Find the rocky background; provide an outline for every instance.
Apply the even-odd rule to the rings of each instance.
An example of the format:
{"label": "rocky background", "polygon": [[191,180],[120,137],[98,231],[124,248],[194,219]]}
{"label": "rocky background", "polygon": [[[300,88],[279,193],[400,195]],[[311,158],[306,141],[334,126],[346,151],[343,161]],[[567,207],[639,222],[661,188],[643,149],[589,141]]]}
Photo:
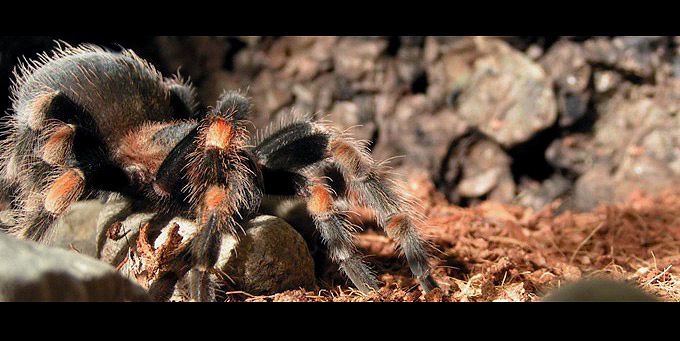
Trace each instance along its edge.
{"label": "rocky background", "polygon": [[[8,89],[11,71],[20,56],[31,57],[54,46],[52,39],[61,39],[73,45],[86,41],[114,49],[131,48],[168,76],[178,71],[196,86],[205,111],[225,89],[242,89],[254,100],[252,122],[261,129],[292,111],[310,113],[333,121],[338,127],[351,129],[354,136],[367,141],[376,160],[389,159],[394,171],[408,181],[414,176],[432,184],[432,188],[447,204],[471,209],[489,201],[539,212],[549,206],[554,214],[565,212],[593,212],[603,204],[622,205],[640,190],[652,195],[675,186],[680,179],[680,38],[672,37],[149,37],[87,40],[77,37],[5,37],[0,39],[0,91]],[[9,108],[7,93],[0,93],[0,106]]]}

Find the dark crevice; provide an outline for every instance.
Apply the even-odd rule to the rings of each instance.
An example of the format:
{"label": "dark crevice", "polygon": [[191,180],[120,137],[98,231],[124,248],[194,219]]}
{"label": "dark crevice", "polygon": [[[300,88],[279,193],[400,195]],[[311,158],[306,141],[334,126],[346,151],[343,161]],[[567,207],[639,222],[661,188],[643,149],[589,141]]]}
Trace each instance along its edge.
{"label": "dark crevice", "polygon": [[462,90],[458,89],[453,90],[451,93],[446,99],[447,103],[446,104],[450,107],[455,109],[458,105],[458,98],[459,100],[461,93],[462,95]]}
{"label": "dark crevice", "polygon": [[545,152],[548,147],[554,140],[560,136],[561,127],[559,126],[558,119],[552,126],[542,131],[538,132],[531,138],[506,150],[507,154],[512,158],[511,170],[515,183],[519,183],[521,178],[526,177],[539,181],[545,180],[551,177],[555,171],[554,167],[545,159]]}
{"label": "dark crevice", "polygon": [[634,73],[633,71],[626,70],[616,66],[604,63],[598,62],[592,62],[590,64],[594,71],[599,70],[613,71],[617,73],[621,76],[623,80],[636,85],[642,85],[644,84],[655,85],[655,80],[653,76],[646,78]]}
{"label": "dark crevice", "polygon": [[566,127],[564,127],[561,136],[557,136],[554,138],[559,138],[569,133],[591,133],[598,117],[596,106],[596,97],[597,95],[594,89],[593,72],[584,93],[590,94],[584,113],[577,119]]}
{"label": "dark crevice", "polygon": [[416,94],[426,94],[429,83],[428,82],[427,73],[424,71],[422,72],[416,76],[411,85],[411,93]]}

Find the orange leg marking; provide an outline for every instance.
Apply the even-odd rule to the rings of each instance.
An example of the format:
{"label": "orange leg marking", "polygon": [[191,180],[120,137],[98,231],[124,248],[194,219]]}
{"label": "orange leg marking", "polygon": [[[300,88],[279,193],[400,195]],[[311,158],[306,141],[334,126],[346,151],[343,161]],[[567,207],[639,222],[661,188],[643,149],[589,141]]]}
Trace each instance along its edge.
{"label": "orange leg marking", "polygon": [[68,151],[70,150],[70,146],[75,130],[72,125],[63,125],[56,129],[51,135],[43,147],[43,154],[42,158],[51,165],[63,164]]}
{"label": "orange leg marking", "polygon": [[85,182],[84,175],[80,170],[74,169],[69,169],[61,175],[50,185],[45,199],[44,206],[47,211],[54,214],[60,214],[68,208],[70,204],[79,198],[83,191]]}
{"label": "orange leg marking", "polygon": [[221,149],[227,149],[230,145],[235,133],[233,126],[223,119],[215,119],[210,123],[206,130],[205,137],[205,145],[206,149],[218,148]]}
{"label": "orange leg marking", "polygon": [[405,235],[409,227],[410,221],[405,213],[399,213],[392,217],[389,221],[385,228],[385,230],[389,236],[395,238],[400,239],[401,236]]}
{"label": "orange leg marking", "polygon": [[203,198],[202,218],[202,222],[207,222],[211,214],[215,213],[220,215],[225,214],[231,214],[231,209],[228,202],[228,191],[222,186],[210,186],[206,191]]}
{"label": "orange leg marking", "polygon": [[320,184],[316,184],[310,187],[311,194],[309,200],[307,204],[308,210],[314,215],[324,215],[332,211],[333,199],[329,190],[324,186]]}
{"label": "orange leg marking", "polygon": [[349,170],[353,173],[357,173],[362,163],[362,156],[359,150],[347,142],[340,140],[332,140],[329,144],[329,149],[330,153],[334,155],[338,163],[342,165],[345,169]]}
{"label": "orange leg marking", "polygon": [[205,207],[207,211],[213,210],[220,207],[224,205],[227,200],[227,192],[223,187],[219,186],[211,186],[206,192],[204,198]]}

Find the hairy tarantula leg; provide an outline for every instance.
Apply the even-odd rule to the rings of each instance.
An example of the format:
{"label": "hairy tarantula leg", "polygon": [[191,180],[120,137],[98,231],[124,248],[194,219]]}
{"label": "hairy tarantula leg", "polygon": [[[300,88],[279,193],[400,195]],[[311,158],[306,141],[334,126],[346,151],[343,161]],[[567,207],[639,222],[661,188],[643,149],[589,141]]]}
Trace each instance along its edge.
{"label": "hairy tarantula leg", "polygon": [[391,181],[387,174],[384,174],[367,153],[354,143],[339,137],[330,138],[327,150],[344,175],[352,192],[358,194],[364,203],[376,211],[378,224],[384,227],[388,236],[397,241],[406,258],[411,270],[418,280],[422,287],[427,292],[438,287],[436,281],[432,278],[430,266],[428,261],[429,255],[425,241],[420,237],[413,218],[415,212],[400,190]]}
{"label": "hairy tarantula leg", "polygon": [[402,193],[391,181],[385,172],[379,168],[362,145],[348,138],[334,129],[303,117],[285,125],[258,142],[253,152],[264,166],[263,170],[267,192],[280,191],[285,192],[286,188],[278,185],[266,177],[270,175],[292,172],[329,161],[341,172],[347,194],[351,196],[356,194],[365,206],[375,209],[379,225],[387,229],[387,234],[397,242],[406,257],[412,272],[426,292],[438,286],[430,274],[429,257],[425,241],[420,238],[413,217],[417,215]]}
{"label": "hairy tarantula leg", "polygon": [[239,118],[245,115],[242,111],[248,108],[247,100],[243,96],[232,93],[226,93],[218,104],[218,110],[210,113],[202,120],[196,130],[190,133],[191,142],[181,143],[176,147],[179,154],[185,154],[188,161],[186,171],[188,197],[196,212],[196,219],[199,225],[199,230],[192,240],[190,246],[190,253],[193,258],[192,263],[198,267],[190,277],[191,292],[194,300],[202,301],[214,299],[214,287],[210,281],[209,272],[216,262],[222,237],[226,233],[236,236],[241,228],[239,222],[249,218],[257,210],[263,192],[262,177],[251,155],[242,149],[246,144],[247,132]]}
{"label": "hairy tarantula leg", "polygon": [[53,118],[43,128],[40,137],[40,147],[36,156],[26,158],[25,163],[26,169],[22,175],[24,190],[32,193],[22,198],[25,213],[17,229],[24,229],[17,232],[24,237],[36,240],[42,239],[53,223],[71,204],[79,199],[87,188],[94,190],[115,190],[123,192],[127,189],[128,181],[124,173],[106,159],[101,142],[89,131],[75,124],[69,124]]}
{"label": "hairy tarantula leg", "polygon": [[170,91],[170,104],[173,109],[173,118],[178,119],[186,119],[192,117],[194,114],[198,105],[196,101],[196,93],[194,88],[188,83],[183,82],[179,76],[167,80],[166,82]]}
{"label": "hairy tarantula leg", "polygon": [[213,266],[217,258],[217,250],[219,247],[222,232],[236,233],[236,224],[232,217],[233,213],[228,191],[224,186],[218,185],[212,185],[204,192],[199,209],[198,216],[198,222],[201,226],[201,230],[194,238],[190,247],[192,255],[197,256],[197,265],[208,268]]}
{"label": "hairy tarantula leg", "polygon": [[192,129],[185,137],[181,139],[169,153],[159,167],[153,186],[154,191],[161,197],[166,197],[175,192],[182,187],[177,185],[181,179],[182,170],[185,166],[188,155],[196,149],[196,136],[198,133],[198,126]]}
{"label": "hairy tarantula leg", "polygon": [[211,280],[209,274],[218,257],[222,238],[222,233],[227,232],[236,235],[236,224],[232,217],[232,205],[227,187],[219,185],[211,185],[204,191],[199,205],[197,217],[199,225],[199,230],[190,243],[189,252],[192,264],[197,265],[189,273],[189,282],[190,296],[192,300],[201,302],[214,300],[214,284]]}
{"label": "hairy tarantula leg", "polygon": [[79,199],[83,192],[85,187],[85,176],[82,170],[75,168],[68,168],[50,182],[42,199],[42,207],[31,212],[26,218],[27,226],[22,233],[23,237],[33,240],[40,240],[45,234],[53,222],[74,202]]}
{"label": "hairy tarantula leg", "polygon": [[18,113],[23,113],[23,115],[12,116],[5,124],[5,128],[11,133],[3,149],[3,172],[2,176],[9,181],[18,181],[22,172],[26,166],[26,160],[33,152],[44,128],[44,121],[48,118],[53,107],[53,102],[62,94],[58,91],[40,93],[29,102],[15,108]]}
{"label": "hairy tarantula leg", "polygon": [[375,277],[369,268],[359,257],[354,244],[352,226],[342,214],[337,209],[330,189],[324,184],[317,180],[312,180],[304,191],[307,198],[307,207],[312,216],[324,242],[327,243],[330,256],[332,260],[338,263],[344,272],[357,287],[360,291],[365,292],[378,289]]}

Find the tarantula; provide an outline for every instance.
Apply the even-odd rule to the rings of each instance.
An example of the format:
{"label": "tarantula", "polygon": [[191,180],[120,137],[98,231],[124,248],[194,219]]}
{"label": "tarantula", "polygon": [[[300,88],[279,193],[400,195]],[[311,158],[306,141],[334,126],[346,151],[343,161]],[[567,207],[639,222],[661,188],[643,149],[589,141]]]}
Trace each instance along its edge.
{"label": "tarantula", "polygon": [[[158,209],[170,212],[185,208],[200,227],[187,246],[186,257],[193,267],[210,268],[215,262],[221,233],[237,234],[242,224],[257,213],[264,195],[296,196],[302,198],[332,258],[360,291],[377,289],[376,279],[355,248],[351,226],[341,208],[340,201],[346,198],[374,209],[379,225],[384,226],[388,236],[397,241],[414,275],[426,292],[438,286],[431,275],[427,245],[418,233],[411,203],[386,174],[380,164],[373,161],[364,145],[328,124],[306,117],[298,117],[266,133],[250,146],[246,124],[250,100],[239,92],[223,92],[215,107],[203,112],[198,112],[194,87],[177,76],[165,78],[154,67],[130,50],[115,52],[91,45],[70,46],[65,44],[35,61],[28,61],[16,69],[12,87],[13,113],[5,123],[9,136],[1,147],[1,174],[4,190],[11,193],[19,222],[10,232],[23,238],[41,241],[53,223],[74,202],[84,197],[113,192],[149,201]],[[341,174],[343,185],[332,184],[325,172],[332,168]]]}

